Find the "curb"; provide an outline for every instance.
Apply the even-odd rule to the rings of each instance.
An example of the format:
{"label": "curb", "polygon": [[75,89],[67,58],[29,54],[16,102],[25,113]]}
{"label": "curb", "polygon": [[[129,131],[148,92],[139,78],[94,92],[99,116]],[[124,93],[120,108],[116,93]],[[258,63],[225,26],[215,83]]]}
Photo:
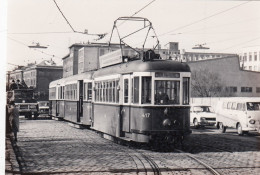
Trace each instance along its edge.
{"label": "curb", "polygon": [[15,152],[13,148],[15,143],[11,140],[13,139],[9,137],[6,137],[5,142],[6,146],[5,151],[5,174],[21,174],[20,169],[19,163],[18,163]]}

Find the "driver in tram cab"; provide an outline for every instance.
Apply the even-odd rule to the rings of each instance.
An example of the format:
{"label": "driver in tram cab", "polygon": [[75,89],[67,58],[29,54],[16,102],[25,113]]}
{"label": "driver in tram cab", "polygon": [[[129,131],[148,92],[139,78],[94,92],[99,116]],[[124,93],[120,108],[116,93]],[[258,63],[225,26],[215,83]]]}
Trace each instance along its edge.
{"label": "driver in tram cab", "polygon": [[162,92],[162,90],[159,90],[157,94],[155,94],[155,104],[168,104],[169,100],[169,98],[167,94]]}

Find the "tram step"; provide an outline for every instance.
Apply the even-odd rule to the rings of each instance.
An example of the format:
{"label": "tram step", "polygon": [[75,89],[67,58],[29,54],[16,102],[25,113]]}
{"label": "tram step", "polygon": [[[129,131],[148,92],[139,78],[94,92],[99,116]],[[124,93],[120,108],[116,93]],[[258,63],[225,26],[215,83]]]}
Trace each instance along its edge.
{"label": "tram step", "polygon": [[68,123],[68,125],[74,127],[74,128],[83,129],[84,127],[82,125],[73,123]]}

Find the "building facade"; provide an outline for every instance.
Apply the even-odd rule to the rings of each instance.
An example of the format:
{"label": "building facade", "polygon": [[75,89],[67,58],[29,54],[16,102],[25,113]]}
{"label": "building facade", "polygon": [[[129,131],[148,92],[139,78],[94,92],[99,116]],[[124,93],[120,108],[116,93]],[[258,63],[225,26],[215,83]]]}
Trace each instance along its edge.
{"label": "building facade", "polygon": [[[93,43],[81,44],[78,43],[74,44],[69,47],[70,51],[70,53],[63,58],[63,78],[78,74],[89,71],[95,70],[100,68],[100,66],[99,57],[110,52],[112,52],[121,48],[119,44],[112,44],[108,45],[107,43]],[[135,52],[128,49],[124,51],[127,52]],[[127,47],[123,46],[121,47],[125,48]],[[126,53],[127,56],[130,53]]]}
{"label": "building facade", "polygon": [[222,85],[221,89],[227,92],[224,94],[229,94],[229,96],[240,97],[260,97],[260,72],[256,72],[252,71],[242,70],[239,65],[239,58],[237,55],[236,57],[232,56],[231,57],[227,57],[215,59],[203,60],[198,61],[188,62],[188,64],[191,68],[192,78],[194,77],[194,72],[197,71],[207,70],[209,75],[209,73],[216,74],[218,78],[219,79],[215,81],[219,81]]}
{"label": "building facade", "polygon": [[48,100],[49,90],[49,83],[52,81],[62,78],[62,70],[63,70],[62,66],[57,66],[54,62],[49,60],[45,60],[38,64],[28,65],[30,66],[23,67],[23,69],[15,70],[10,72],[10,77],[9,82],[13,80],[17,80],[19,79],[20,81],[24,80],[28,88],[34,89],[34,96],[37,100],[41,101],[42,100]]}
{"label": "building facade", "polygon": [[242,49],[242,54],[241,52],[239,56],[240,58],[240,67],[244,69],[245,70],[257,71],[260,72],[260,46],[253,46],[251,47],[247,47]]}

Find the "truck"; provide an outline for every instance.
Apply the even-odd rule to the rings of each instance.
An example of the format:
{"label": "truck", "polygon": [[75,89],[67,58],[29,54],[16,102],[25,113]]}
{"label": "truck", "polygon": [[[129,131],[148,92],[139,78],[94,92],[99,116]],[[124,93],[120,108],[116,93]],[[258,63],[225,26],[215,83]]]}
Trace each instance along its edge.
{"label": "truck", "polygon": [[16,106],[17,107],[19,111],[19,115],[24,116],[26,117],[24,118],[32,119],[32,116],[34,116],[34,118],[37,118],[39,114],[38,115],[37,105],[38,105],[36,100],[33,95],[33,89],[16,89],[8,91],[7,92],[7,105],[10,101],[14,101]]}

